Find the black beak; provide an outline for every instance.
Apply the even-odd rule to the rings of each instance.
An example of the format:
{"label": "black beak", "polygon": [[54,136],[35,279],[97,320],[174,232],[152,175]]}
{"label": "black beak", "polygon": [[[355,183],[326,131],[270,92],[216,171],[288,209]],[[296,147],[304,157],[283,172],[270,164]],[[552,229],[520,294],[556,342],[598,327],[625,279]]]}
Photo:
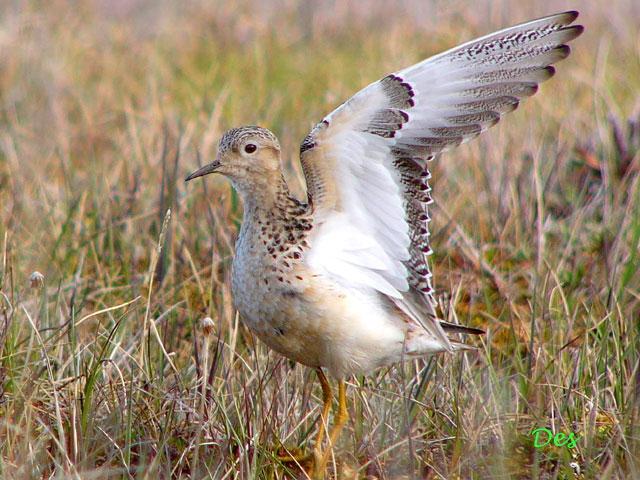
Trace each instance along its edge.
{"label": "black beak", "polygon": [[220,163],[217,159],[215,161],[199,169],[191,174],[185,178],[185,182],[186,182],[195,178],[207,175],[215,172],[220,167]]}

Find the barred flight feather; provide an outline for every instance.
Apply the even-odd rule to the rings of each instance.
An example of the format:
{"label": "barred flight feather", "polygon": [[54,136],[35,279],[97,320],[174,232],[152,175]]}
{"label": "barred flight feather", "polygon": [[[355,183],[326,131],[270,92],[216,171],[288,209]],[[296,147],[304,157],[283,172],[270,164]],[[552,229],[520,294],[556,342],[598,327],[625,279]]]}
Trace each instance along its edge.
{"label": "barred flight feather", "polygon": [[[450,350],[457,348],[446,337],[443,327],[437,322],[427,257],[430,253],[428,224],[431,199],[427,163],[436,156],[477,136],[498,122],[503,115],[516,109],[521,100],[534,94],[540,84],[555,74],[553,64],[567,57],[570,51],[566,44],[581,34],[582,26],[570,25],[577,17],[577,12],[565,12],[518,25],[467,43],[383,78],[363,89],[329,115],[311,131],[302,144],[300,152],[316,222],[315,241],[310,263],[338,281],[350,281],[355,269],[363,282],[388,296],[414,322],[423,326]],[[360,242],[377,244],[376,261],[354,261],[343,269],[345,256],[340,252],[340,235],[352,235],[356,230]],[[360,199],[354,200],[352,188],[357,191]],[[447,330],[455,330],[455,326],[444,324]]]}

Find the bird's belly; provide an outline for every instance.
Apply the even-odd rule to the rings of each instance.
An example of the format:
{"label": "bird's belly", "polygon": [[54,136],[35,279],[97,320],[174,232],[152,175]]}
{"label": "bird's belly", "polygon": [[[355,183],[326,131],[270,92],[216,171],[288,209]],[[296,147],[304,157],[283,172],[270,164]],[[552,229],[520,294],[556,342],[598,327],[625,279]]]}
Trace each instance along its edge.
{"label": "bird's belly", "polygon": [[244,321],[253,332],[272,349],[289,358],[311,367],[326,367],[334,377],[342,378],[348,375],[364,373],[382,365],[386,365],[401,360],[406,333],[406,324],[400,319],[393,317],[394,313],[384,306],[376,292],[349,291],[321,278],[313,278],[304,289],[296,290],[285,287],[279,281],[265,281],[250,275],[239,275],[237,267],[232,277],[232,291],[235,305]]}

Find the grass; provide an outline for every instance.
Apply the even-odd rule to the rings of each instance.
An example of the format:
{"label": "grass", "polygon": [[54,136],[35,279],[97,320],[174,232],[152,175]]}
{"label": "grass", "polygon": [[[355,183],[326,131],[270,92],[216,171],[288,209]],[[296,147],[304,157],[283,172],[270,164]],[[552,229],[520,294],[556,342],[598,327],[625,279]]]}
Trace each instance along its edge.
{"label": "grass", "polygon": [[[245,329],[232,308],[228,276],[241,210],[238,198],[221,178],[185,185],[182,177],[213,157],[220,133],[233,126],[256,122],[272,128],[281,138],[294,191],[302,193],[296,147],[311,125],[369,81],[474,36],[553,11],[542,1],[513,9],[503,2],[405,2],[396,10],[375,1],[361,9],[353,2],[306,5],[302,3],[189,5],[90,1],[82,3],[15,1],[0,6],[0,436],[0,478],[296,478],[296,469],[277,464],[272,446],[311,445],[322,396],[313,373],[270,352]],[[488,335],[475,341],[479,351],[398,365],[349,382],[350,417],[331,469],[336,478],[640,478],[640,172],[638,15],[633,2],[586,0],[565,6],[580,9],[586,30],[552,80],[491,132],[434,162],[433,267],[441,303],[464,323],[485,328]],[[534,444],[533,430],[540,428],[577,437],[575,447]]]}

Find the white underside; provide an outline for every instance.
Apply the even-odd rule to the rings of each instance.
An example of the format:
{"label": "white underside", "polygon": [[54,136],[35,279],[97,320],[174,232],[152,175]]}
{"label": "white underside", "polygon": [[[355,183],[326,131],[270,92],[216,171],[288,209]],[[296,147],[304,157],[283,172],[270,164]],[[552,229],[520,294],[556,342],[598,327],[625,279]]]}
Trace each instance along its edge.
{"label": "white underside", "polygon": [[383,303],[383,295],[372,288],[355,288],[342,285],[340,294],[327,303],[324,311],[326,332],[331,331],[330,335],[320,336],[317,353],[320,366],[325,367],[334,377],[343,378],[352,374],[363,374],[382,366],[403,361],[416,356],[424,356],[443,352],[448,349],[441,342],[420,326],[405,318],[399,310]]}

